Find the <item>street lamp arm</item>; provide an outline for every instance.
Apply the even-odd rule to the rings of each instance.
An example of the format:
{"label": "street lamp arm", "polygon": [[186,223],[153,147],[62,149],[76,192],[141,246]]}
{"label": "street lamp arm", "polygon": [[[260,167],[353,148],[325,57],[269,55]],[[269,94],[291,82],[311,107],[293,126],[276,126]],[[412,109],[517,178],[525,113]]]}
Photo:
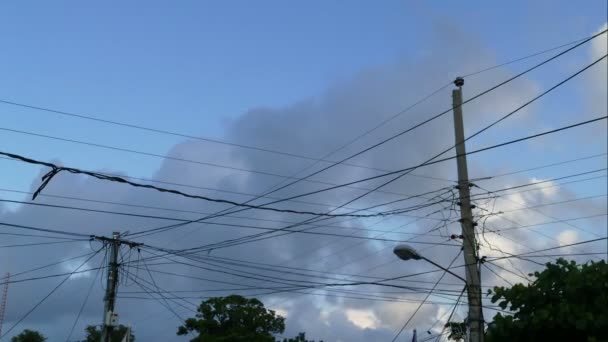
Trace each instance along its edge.
{"label": "street lamp arm", "polygon": [[468,285],[466,279],[444,267],[429,259],[423,256],[420,256],[420,258],[430,263],[440,269],[456,277],[461,280],[466,284],[464,285]]}

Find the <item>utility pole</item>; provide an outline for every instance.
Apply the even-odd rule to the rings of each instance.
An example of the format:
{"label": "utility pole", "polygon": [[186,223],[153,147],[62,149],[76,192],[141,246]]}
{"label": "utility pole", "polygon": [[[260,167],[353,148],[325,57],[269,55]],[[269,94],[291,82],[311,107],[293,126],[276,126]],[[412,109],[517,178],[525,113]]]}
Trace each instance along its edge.
{"label": "utility pole", "polygon": [[472,209],[470,198],[470,185],[468,175],[466,152],[464,134],[464,128],[462,114],[462,87],[464,84],[464,79],[459,77],[453,83],[458,87],[452,91],[455,137],[457,160],[459,201],[461,216],[460,221],[462,230],[463,242],[463,248],[467,286],[468,302],[469,308],[467,322],[469,329],[469,342],[484,342],[484,324],[481,298],[481,283],[478,265],[477,248],[475,229],[476,224],[473,220]]}
{"label": "utility pole", "polygon": [[[144,244],[125,240],[121,240],[119,232],[113,232],[112,237],[111,238],[100,236],[91,235],[91,240],[96,240],[104,242],[104,248],[109,246],[110,252],[108,266],[106,292],[104,299],[104,311],[101,335],[101,342],[110,342],[111,335],[115,327],[118,323],[118,316],[115,312],[115,306],[118,283],[118,273],[120,265],[118,261],[119,250],[122,245],[126,245],[131,248],[138,248]],[[127,333],[128,333],[130,339],[130,327]]]}
{"label": "utility pole", "polygon": [[4,281],[4,284],[2,292],[2,298],[0,302],[0,337],[3,325],[5,315],[7,300],[8,287],[10,282],[10,273],[7,272],[5,276],[2,280]]}
{"label": "utility pole", "polygon": [[117,320],[117,316],[114,312],[117,289],[118,281],[118,255],[121,243],[119,232],[113,232],[112,240],[111,238],[106,240],[110,247],[110,255],[108,267],[108,273],[106,291],[104,299],[105,304],[104,309],[103,323],[101,335],[101,342],[110,342],[110,337]]}

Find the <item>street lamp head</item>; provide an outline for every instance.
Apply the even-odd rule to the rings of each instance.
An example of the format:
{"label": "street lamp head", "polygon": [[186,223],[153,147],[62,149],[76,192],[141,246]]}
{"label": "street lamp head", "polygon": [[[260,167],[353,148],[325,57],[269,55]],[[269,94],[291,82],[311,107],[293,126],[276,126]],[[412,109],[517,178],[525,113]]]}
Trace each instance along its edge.
{"label": "street lamp head", "polygon": [[422,258],[414,248],[410,246],[403,244],[396,246],[393,251],[395,255],[397,255],[400,259],[404,260],[408,260],[412,259],[414,260],[418,260],[422,259]]}

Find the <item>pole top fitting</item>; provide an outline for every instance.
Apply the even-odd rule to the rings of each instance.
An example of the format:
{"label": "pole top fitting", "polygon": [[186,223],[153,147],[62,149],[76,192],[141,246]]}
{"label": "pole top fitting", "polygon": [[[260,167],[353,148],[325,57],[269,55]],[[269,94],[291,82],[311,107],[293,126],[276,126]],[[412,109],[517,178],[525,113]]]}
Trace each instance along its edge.
{"label": "pole top fitting", "polygon": [[462,87],[464,84],[464,78],[460,77],[457,77],[454,82],[454,84],[458,87]]}

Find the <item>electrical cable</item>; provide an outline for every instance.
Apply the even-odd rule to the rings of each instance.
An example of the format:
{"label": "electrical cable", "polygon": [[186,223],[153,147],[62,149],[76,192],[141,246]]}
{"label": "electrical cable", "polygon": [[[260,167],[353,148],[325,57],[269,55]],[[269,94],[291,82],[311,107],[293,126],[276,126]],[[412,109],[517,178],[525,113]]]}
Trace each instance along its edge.
{"label": "electrical cable", "polygon": [[46,268],[58,265],[62,263],[68,262],[71,261],[85,257],[87,257],[95,253],[96,252],[90,252],[88,253],[87,253],[66,259],[65,259],[42,266],[37,267],[24,271],[16,273],[11,273],[11,276],[14,280],[14,277],[25,274],[40,270]]}
{"label": "electrical cable", "polygon": [[[130,124],[122,122],[100,118],[80,113],[69,112],[45,107],[30,105],[13,101],[4,100],[0,100],[0,103],[60,115],[98,122],[150,132],[203,141],[247,149],[276,154],[299,158],[325,162],[332,162],[330,161],[301,155],[292,153],[225,141],[197,136],[155,128],[147,127],[142,125]],[[487,71],[514,63],[568,46],[578,43],[584,42],[596,36],[592,36],[562,44],[558,46],[543,50],[496,65],[466,74],[462,77],[470,77]],[[351,144],[406,112],[410,109],[448,87],[451,83],[450,81],[416,103],[400,111],[383,121],[372,129],[367,131],[351,141],[347,146]]]}
{"label": "electrical cable", "polygon": [[0,339],[4,337],[9,333],[25,319],[35,310],[42,304],[57,290],[74,274],[83,266],[95,256],[100,252],[97,251],[87,259],[71,272],[70,272],[66,278],[65,278],[56,286],[44,297],[28,311],[22,316],[5,332],[0,336]]}
{"label": "electrical cable", "polygon": [[528,252],[520,253],[516,255],[512,256],[494,257],[487,258],[486,261],[494,261],[511,258],[512,257],[527,256],[527,258],[529,254],[541,253],[542,252],[558,249],[570,247],[596,242],[608,239],[608,237],[604,237],[600,238],[592,239],[573,243],[542,249]]}
{"label": "electrical cable", "polygon": [[[141,262],[143,263],[153,285],[156,290],[159,291],[159,295],[162,299],[166,306],[181,322],[185,322],[185,320],[178,314],[172,309],[168,302],[166,297],[161,293],[161,289],[157,284],[148,267],[147,263],[145,261]],[[195,313],[197,313],[197,311],[195,310],[191,310]]]}
{"label": "electrical cable", "polygon": [[446,323],[442,329],[440,337],[441,336],[442,336],[446,328],[450,322],[454,315],[454,314],[463,295],[466,290],[466,285],[462,290],[459,297],[458,298],[446,322]]}
{"label": "electrical cable", "polygon": [[[416,309],[410,316],[398,332],[391,341],[391,342],[395,342],[400,335],[407,326],[422,307],[424,302],[426,302],[432,293],[432,289],[425,297],[421,303],[420,303]],[[461,254],[463,250],[460,250],[452,260],[448,266],[447,269],[449,269]],[[447,273],[444,269],[444,271],[440,277],[434,285],[433,288],[434,290],[436,287]]]}
{"label": "electrical cable", "polygon": [[73,236],[78,237],[90,238],[90,235],[71,232],[55,230],[52,229],[40,228],[30,226],[0,222],[0,225],[10,227],[22,229],[38,231],[57,234]]}
{"label": "electrical cable", "polygon": [[[503,143],[472,151],[465,153],[467,155],[476,153],[498,147],[505,146],[511,144],[538,137],[576,127],[594,122],[608,118],[607,116],[604,116],[575,124],[544,132],[513,140]],[[236,242],[238,243],[228,244],[224,246],[220,245],[209,245],[203,247],[212,249],[223,248],[232,246],[243,243],[241,242]],[[459,156],[451,157],[433,161],[425,164],[426,165],[443,161],[455,158]],[[286,234],[290,234],[298,231],[289,231],[288,229],[287,233],[279,235],[277,236],[281,236]],[[259,238],[249,241],[249,242],[262,240],[266,238]],[[281,229],[291,228],[291,226]],[[485,128],[478,132],[478,133],[483,131]],[[410,169],[414,169],[417,167],[409,168]],[[522,108],[524,107],[519,107],[518,110]],[[501,118],[499,121],[503,120]],[[474,137],[477,133],[473,135]],[[505,118],[506,116],[502,117]]]}
{"label": "electrical cable", "polygon": [[[66,339],[66,342],[68,342],[70,339],[78,322],[87,303],[89,298],[97,279],[100,274],[101,266],[96,272],[94,277],[93,278],[90,286],[87,292],[83,302],[80,308],[68,335]],[[102,260],[102,264],[99,265],[102,266],[104,260]]]}
{"label": "electrical cable", "polygon": [[555,166],[558,166],[580,161],[592,159],[608,155],[608,153],[599,153],[601,154],[596,154],[589,156],[572,159],[567,160],[559,162],[556,162],[539,166],[513,171],[508,172],[495,175],[487,176],[476,177],[470,180],[472,182],[482,181],[499,178],[511,175],[537,170]]}
{"label": "electrical cable", "polygon": [[[61,240],[74,240],[81,241],[81,239],[75,239],[71,238],[59,237],[43,235],[28,234],[10,233],[0,233],[0,235],[18,236],[23,237],[28,237],[43,238]],[[0,202],[1,202],[5,200],[0,200]]]}
{"label": "electrical cable", "polygon": [[[147,156],[166,160],[175,161],[204,166],[256,174],[281,178],[284,180],[290,179],[300,181],[323,184],[327,185],[327,182],[307,179],[302,179],[291,176],[265,171],[247,169],[234,166],[220,164],[185,158],[175,157],[154,153],[125,148],[120,147],[89,142],[80,140],[64,138],[50,135],[4,127],[0,127],[0,130],[17,134],[32,136],[45,139],[65,142],[115,151]],[[377,172],[389,172],[389,170],[359,165],[344,163],[339,163],[342,165],[376,171]],[[450,181],[450,180],[433,177],[429,177],[424,175],[413,175],[416,177],[435,180]],[[332,161],[326,160],[319,160],[312,158],[306,158],[318,161],[333,163]]]}
{"label": "electrical cable", "polygon": [[[1,281],[0,284],[1,285],[17,283],[25,282],[29,281],[42,280],[52,278],[59,277],[67,275],[79,274],[97,270],[100,268],[96,267],[94,268],[90,268],[85,270],[73,272],[67,272],[56,274],[49,275],[45,276],[35,277],[22,279],[5,281]],[[105,266],[101,268],[106,268]]]}
{"label": "electrical cable", "polygon": [[[43,207],[61,209],[68,209],[89,212],[119,215],[146,218],[169,220],[173,220],[183,222],[189,221],[189,220],[163,216],[138,214],[125,212],[120,212],[105,210],[93,209],[78,207],[59,205],[14,200],[0,199],[1,202],[20,204]],[[398,215],[408,217],[414,217],[419,218],[419,216],[406,215],[407,212],[421,209],[444,202],[442,199],[441,201],[420,205],[413,206],[405,208],[401,208],[398,210],[391,210],[391,215]],[[359,210],[370,211],[376,207],[381,207],[399,202],[404,200],[396,200],[376,205],[363,209],[356,209]],[[285,223],[285,221],[272,220],[252,218],[253,217],[236,217],[238,218],[267,221],[276,222],[281,222]],[[376,211],[377,216],[386,216],[387,211]],[[287,222],[291,224],[296,222]],[[135,235],[132,232],[130,236]],[[37,236],[41,238],[46,236]],[[214,224],[212,223],[204,223],[207,224]]]}
{"label": "electrical cable", "polygon": [[[509,141],[504,143],[468,152],[466,154],[472,154],[518,142],[557,132],[606,119],[608,117],[604,116],[586,121],[552,130],[526,137]],[[182,194],[180,191],[160,188],[145,184],[133,183],[119,177],[109,177],[95,173],[89,174],[89,172],[73,168],[61,168],[72,173],[83,173],[99,179],[117,182],[126,183],[133,186],[140,187],[152,188],[159,191],[166,192],[176,192]],[[0,152],[0,154],[25,162],[35,164],[42,165],[53,168],[54,171],[60,168],[55,164],[38,161],[14,154],[4,152]],[[354,215],[352,214],[325,214],[331,217],[349,215]],[[432,163],[453,159],[458,156],[433,161]],[[86,236],[83,234],[69,233],[72,235],[79,236]],[[282,211],[282,209],[270,208],[262,208],[267,210],[270,209]],[[196,197],[193,195],[189,195],[186,197]],[[51,180],[50,178],[46,178],[45,181]],[[395,173],[402,171],[402,170],[392,172]],[[412,169],[417,167],[413,167],[406,169]],[[42,187],[48,183],[43,183]],[[261,206],[251,206],[256,208]],[[221,202],[226,200],[217,200]],[[231,202],[237,204],[239,203],[233,202]],[[425,164],[429,165],[430,163]]]}
{"label": "electrical cable", "polygon": [[[512,283],[499,274],[488,266],[486,263],[482,263],[481,265],[483,266],[492,273],[496,276],[502,280],[510,286],[512,287],[513,285],[513,283]],[[493,264],[491,264],[495,266],[497,265]]]}
{"label": "electrical cable", "polygon": [[[525,187],[546,183],[552,183],[557,180],[561,180],[569,178],[577,177],[583,175],[595,173],[607,170],[606,168],[585,172],[569,175],[551,179],[541,181],[533,182],[515,186],[511,186],[507,188],[499,189],[491,191],[485,190],[488,192],[495,195],[497,193],[515,189]],[[496,196],[499,198],[503,196],[508,196],[525,192],[536,191],[568,184],[597,179],[606,179],[608,175],[601,175],[594,177],[588,178],[567,182],[555,184],[551,186],[535,188],[535,189],[521,191],[509,193],[504,195],[500,195]],[[478,195],[472,195],[471,198],[475,200],[493,199],[495,196],[487,197],[475,197],[478,196],[483,196],[483,193]],[[478,187],[483,190],[479,185],[475,185]]]}
{"label": "electrical cable", "polygon": [[[345,158],[336,163],[314,172],[301,179],[306,179],[322,172],[334,166],[344,162],[392,140],[433,120],[454,109],[451,108],[437,115],[403,131],[367,148]],[[461,106],[479,97],[484,95],[505,84],[559,57],[604,33],[606,33],[608,30],[605,30],[552,57],[503,82],[498,84],[491,88],[463,102]],[[298,182],[299,180],[292,182],[274,189],[264,194],[267,195],[285,188]],[[526,106],[553,89],[552,88],[513,112],[507,115],[507,117],[513,114],[513,113]],[[416,170],[413,169],[408,172],[393,179],[389,183]],[[220,211],[217,215],[229,213],[234,213],[236,212],[227,210]],[[201,218],[195,221],[200,221],[214,217],[215,215]],[[346,205],[368,194],[368,193],[356,198],[348,203],[343,205]],[[380,186],[375,188],[372,192],[381,188],[388,183],[385,183]],[[579,72],[579,73],[585,70],[599,61],[598,60],[586,68]],[[269,202],[262,205],[268,205],[273,204],[273,202]],[[437,156],[428,160],[430,161],[444,153],[442,153]],[[258,198],[255,198],[244,203],[247,203]],[[185,224],[180,224],[173,227],[178,227]],[[490,127],[497,123],[495,121]],[[570,77],[571,78],[577,75],[578,73]],[[475,134],[476,135],[482,132],[481,131]],[[242,211],[247,209],[239,209]]]}
{"label": "electrical cable", "polygon": [[[207,212],[184,210],[175,209],[163,207],[142,205],[137,205],[129,203],[124,203],[111,201],[97,200],[79,197],[57,195],[40,193],[38,196],[89,202],[94,203],[107,204],[125,206],[139,208],[189,213],[205,215],[211,215],[212,213]],[[294,201],[285,201],[301,204],[311,205],[323,207],[332,207],[332,204],[293,200]],[[392,195],[403,196],[410,198],[415,198],[419,197],[423,199],[428,199],[422,194],[415,195],[396,193],[387,191],[383,193]],[[35,193],[31,191],[24,191],[4,188],[0,188],[0,191],[14,193],[27,194],[32,195]],[[250,218],[245,216],[227,215],[223,215],[228,217],[245,218]],[[254,194],[240,193],[238,194],[249,196],[259,196]],[[344,207],[343,209],[358,210],[357,208],[348,207]],[[172,183],[173,185],[186,186],[181,184]],[[4,158],[15,162],[16,160],[8,158]],[[357,188],[361,190],[370,190],[365,188]],[[132,177],[124,177],[128,179],[136,179]],[[370,209],[369,212],[379,212]],[[213,191],[223,192],[219,189]],[[443,190],[442,189],[436,190],[438,191]],[[194,188],[198,187],[192,186]]]}
{"label": "electrical cable", "polygon": [[61,241],[43,242],[37,243],[21,244],[5,245],[1,245],[0,248],[9,248],[24,247],[28,247],[44,245],[60,244],[69,243],[81,242],[88,241],[87,239],[82,239],[84,240],[73,240]]}
{"label": "electrical cable", "polygon": [[[77,207],[28,202],[29,201],[17,201],[0,199],[0,202],[14,203],[59,209],[64,209],[88,212],[126,216],[131,217],[148,218],[184,222],[189,220],[172,217],[160,216],[137,214],[125,212],[120,212],[105,210],[92,209]],[[313,226],[318,227],[341,229],[345,229],[357,231],[372,232],[389,233],[411,235],[424,235],[418,233],[398,232],[361,228],[347,227],[331,225],[318,225],[310,224]],[[199,224],[211,225],[264,230],[276,230],[277,228],[239,224],[232,224],[216,222],[199,222]],[[37,237],[79,241],[85,241],[81,239],[75,239],[34,235],[22,234],[0,233],[0,235],[6,235],[29,236]],[[257,220],[286,223],[292,223],[292,222],[280,220],[273,220],[250,218],[243,218],[247,219]],[[422,216],[412,216],[419,219],[425,219],[428,217]],[[433,235],[423,234],[429,236],[440,236],[438,235]]]}

